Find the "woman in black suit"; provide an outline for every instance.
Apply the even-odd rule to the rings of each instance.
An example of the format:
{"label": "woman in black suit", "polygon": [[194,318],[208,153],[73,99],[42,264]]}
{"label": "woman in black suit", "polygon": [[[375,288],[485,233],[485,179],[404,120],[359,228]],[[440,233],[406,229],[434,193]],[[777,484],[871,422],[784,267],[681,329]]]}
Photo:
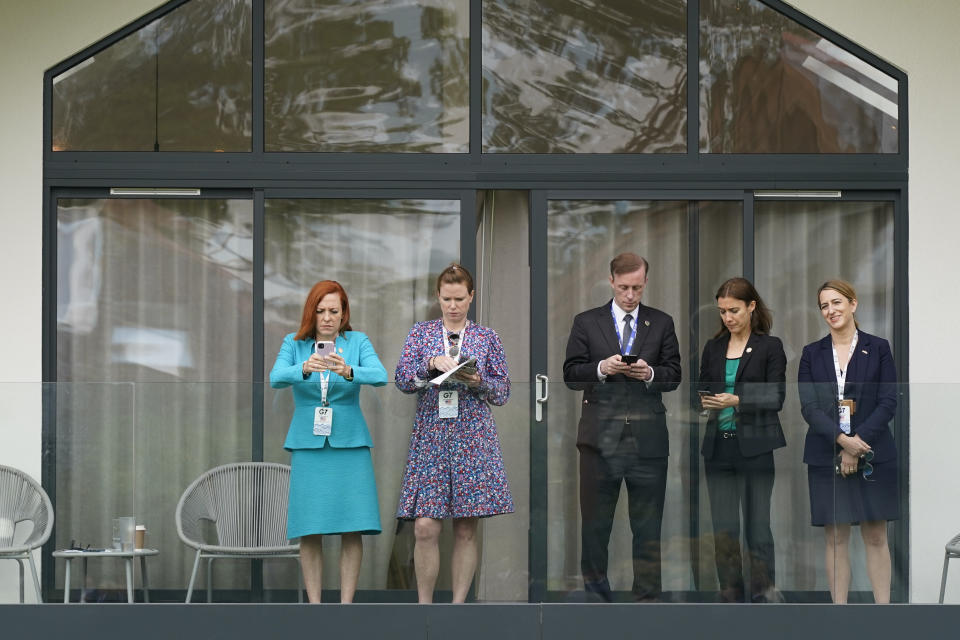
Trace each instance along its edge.
{"label": "woman in black suit", "polygon": [[830,332],[827,336],[804,347],[799,367],[798,380],[802,414],[809,426],[804,447],[804,461],[807,465],[812,525],[824,527],[826,540],[826,566],[833,602],[846,603],[850,581],[849,541],[851,526],[858,523],[865,546],[867,571],[876,603],[888,603],[890,596],[891,562],[887,539],[887,521],[899,519],[897,452],[889,425],[897,406],[896,369],[887,340],[859,331],[854,315],[857,308],[856,294],[852,285],[842,279],[825,282],[818,290],[818,305]]}
{"label": "woman in black suit", "polygon": [[770,525],[770,509],[775,473],[773,450],[786,445],[778,414],[784,402],[786,357],[780,339],[769,335],[772,322],[770,313],[752,284],[744,278],[732,278],[722,284],[715,295],[722,323],[719,332],[704,345],[698,385],[702,407],[709,412],[702,450],[711,509],[721,601],[740,602],[745,600],[740,542],[740,513],[742,509],[746,541],[750,554],[751,598],[755,603],[776,600],[774,542]]}

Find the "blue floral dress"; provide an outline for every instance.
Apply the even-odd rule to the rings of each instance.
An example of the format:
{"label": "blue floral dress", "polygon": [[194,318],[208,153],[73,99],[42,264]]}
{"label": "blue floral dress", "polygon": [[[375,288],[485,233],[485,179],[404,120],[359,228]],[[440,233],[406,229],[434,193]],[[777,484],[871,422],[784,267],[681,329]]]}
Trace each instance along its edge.
{"label": "blue floral dress", "polygon": [[[497,432],[490,405],[504,405],[509,398],[510,386],[506,361],[501,341],[493,330],[470,322],[462,333],[460,348],[464,357],[476,356],[480,385],[472,389],[459,382],[445,382],[439,387],[429,382],[428,363],[431,357],[444,354],[445,350],[442,320],[416,323],[407,337],[395,375],[396,384],[402,392],[418,394],[417,409],[397,512],[399,519],[483,517],[514,512],[514,505],[507,481]],[[456,418],[439,418],[438,404],[440,389],[458,390],[458,414]]]}

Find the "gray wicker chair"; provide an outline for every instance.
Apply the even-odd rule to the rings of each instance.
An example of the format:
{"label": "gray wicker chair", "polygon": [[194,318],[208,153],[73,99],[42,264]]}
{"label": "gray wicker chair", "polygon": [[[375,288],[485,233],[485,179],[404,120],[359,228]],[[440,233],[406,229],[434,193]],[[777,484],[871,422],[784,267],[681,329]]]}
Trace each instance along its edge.
{"label": "gray wicker chair", "polygon": [[948,566],[949,561],[954,558],[960,558],[960,534],[958,534],[945,544],[945,549],[944,562],[943,566],[939,602],[943,605],[945,592],[947,576]]}
{"label": "gray wicker chair", "polygon": [[[286,526],[290,469],[289,465],[261,462],[245,462],[222,465],[209,470],[196,479],[183,493],[176,508],[176,522],[178,534],[183,542],[197,551],[185,601],[190,602],[201,559],[207,558],[207,601],[212,602],[212,564],[215,559],[228,558],[298,558],[299,547],[286,539]],[[216,542],[204,539],[203,531],[210,527],[203,522],[213,523],[216,533]],[[302,575],[298,564],[298,599],[302,602]]]}
{"label": "gray wicker chair", "polygon": [[[43,546],[51,535],[54,519],[51,501],[41,486],[24,472],[8,466],[0,466],[0,559],[10,559],[18,561],[19,566],[20,588],[19,592],[20,602],[24,603],[24,572],[23,559],[29,562],[38,603],[43,601],[41,589],[32,551]],[[17,525],[28,521],[33,525],[30,533],[23,541],[15,544],[14,539]]]}

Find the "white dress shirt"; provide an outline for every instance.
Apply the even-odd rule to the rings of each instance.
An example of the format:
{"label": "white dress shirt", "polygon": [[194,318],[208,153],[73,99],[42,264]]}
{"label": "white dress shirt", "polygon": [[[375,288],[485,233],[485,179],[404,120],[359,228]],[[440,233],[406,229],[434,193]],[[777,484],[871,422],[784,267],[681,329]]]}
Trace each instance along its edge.
{"label": "white dress shirt", "polygon": [[[637,315],[639,304],[631,313],[620,308],[614,300],[611,304],[616,321],[616,325],[619,331],[623,332],[623,324],[625,316],[629,313],[631,315],[630,326],[632,333],[631,335],[635,335],[637,326]],[[600,382],[605,382],[607,376],[601,372],[601,368],[602,360],[598,363],[597,372],[597,377]],[[650,378],[644,382],[648,384],[654,380],[654,371],[652,367],[648,365],[650,372]]]}

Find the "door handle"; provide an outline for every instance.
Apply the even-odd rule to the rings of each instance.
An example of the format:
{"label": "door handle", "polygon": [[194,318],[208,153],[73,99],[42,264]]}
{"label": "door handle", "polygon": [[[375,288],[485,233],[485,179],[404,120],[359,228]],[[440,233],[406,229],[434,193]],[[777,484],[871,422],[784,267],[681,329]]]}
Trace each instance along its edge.
{"label": "door handle", "polygon": [[537,374],[535,377],[536,382],[535,403],[535,419],[537,422],[541,422],[543,417],[543,405],[547,402],[549,395],[549,388],[548,386],[549,380],[547,376],[542,374]]}

